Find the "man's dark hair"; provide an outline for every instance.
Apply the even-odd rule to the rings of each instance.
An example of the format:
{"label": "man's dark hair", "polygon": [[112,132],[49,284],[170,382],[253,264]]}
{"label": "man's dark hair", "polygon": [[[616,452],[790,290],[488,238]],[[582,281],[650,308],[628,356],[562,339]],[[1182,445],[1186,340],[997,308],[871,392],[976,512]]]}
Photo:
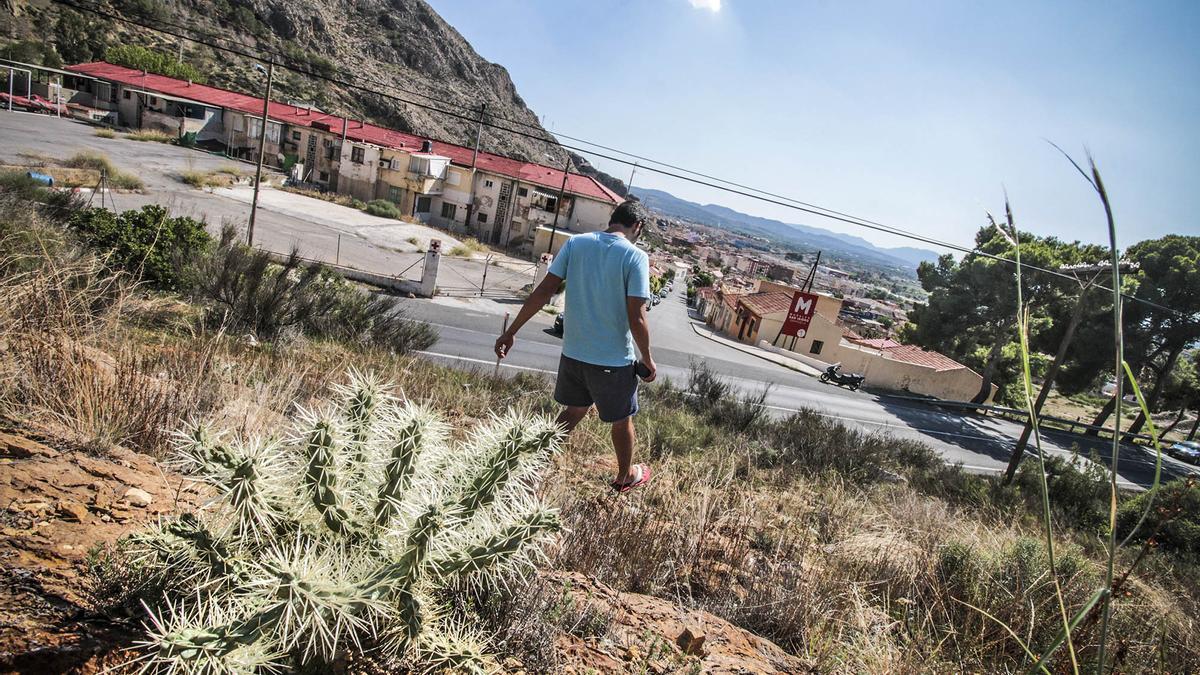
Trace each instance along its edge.
{"label": "man's dark hair", "polygon": [[610,225],[616,225],[625,228],[629,228],[647,219],[647,212],[637,199],[630,199],[622,203],[614,209],[609,222]]}

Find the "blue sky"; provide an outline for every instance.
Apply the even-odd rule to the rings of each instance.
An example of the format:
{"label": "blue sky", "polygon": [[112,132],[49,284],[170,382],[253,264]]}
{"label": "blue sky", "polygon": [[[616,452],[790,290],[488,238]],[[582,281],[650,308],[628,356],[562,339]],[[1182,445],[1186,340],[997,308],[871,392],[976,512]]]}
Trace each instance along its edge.
{"label": "blue sky", "polygon": [[[1001,212],[1006,187],[1021,229],[1091,242],[1106,241],[1103,212],[1090,189],[1045,138],[1082,157],[1085,145],[1095,155],[1114,203],[1122,246],[1171,233],[1200,234],[1200,2],[1134,2],[953,2],[891,3],[790,0],[489,0],[430,0],[432,6],[486,58],[507,67],[519,91],[548,128],[955,243],[969,246],[986,210]],[[919,244],[641,171],[633,182],[703,203],[718,203],[747,212],[858,235],[884,246]],[[630,168],[596,159],[597,166],[625,180]]]}

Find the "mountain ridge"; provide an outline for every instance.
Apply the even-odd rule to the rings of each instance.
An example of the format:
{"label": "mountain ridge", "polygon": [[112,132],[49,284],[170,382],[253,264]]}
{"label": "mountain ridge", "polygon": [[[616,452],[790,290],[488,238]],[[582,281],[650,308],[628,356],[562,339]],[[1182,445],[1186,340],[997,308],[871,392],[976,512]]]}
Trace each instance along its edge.
{"label": "mountain ridge", "polygon": [[726,229],[773,237],[786,243],[848,257],[866,260],[876,264],[913,270],[923,261],[935,261],[939,255],[934,251],[912,247],[889,248],[878,246],[860,237],[802,224],[789,223],[743,213],[719,204],[701,204],[682,199],[662,190],[635,187],[632,191],[648,206],[666,215]]}

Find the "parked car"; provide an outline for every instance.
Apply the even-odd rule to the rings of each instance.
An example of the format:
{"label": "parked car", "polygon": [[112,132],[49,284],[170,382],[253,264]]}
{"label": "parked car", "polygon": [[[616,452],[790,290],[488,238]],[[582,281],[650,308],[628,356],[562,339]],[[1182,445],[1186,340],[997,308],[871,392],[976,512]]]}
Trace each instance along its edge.
{"label": "parked car", "polygon": [[1166,449],[1166,453],[1183,461],[1195,464],[1200,464],[1200,442],[1184,441],[1180,441],[1170,446]]}
{"label": "parked car", "polygon": [[555,318],[553,326],[553,331],[556,335],[561,336],[564,334],[564,329],[565,313],[559,313]]}

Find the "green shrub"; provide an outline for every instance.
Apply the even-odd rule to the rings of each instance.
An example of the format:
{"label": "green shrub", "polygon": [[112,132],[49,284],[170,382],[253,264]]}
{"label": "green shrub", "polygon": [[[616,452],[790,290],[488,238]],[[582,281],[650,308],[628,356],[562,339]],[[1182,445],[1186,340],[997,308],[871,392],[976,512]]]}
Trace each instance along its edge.
{"label": "green shrub", "polygon": [[[1200,488],[1194,478],[1180,478],[1163,485],[1154,497],[1154,506],[1144,522],[1135,534],[1135,541],[1144,541],[1151,536],[1163,549],[1181,554],[1194,560],[1200,559]],[[1150,492],[1145,492],[1121,505],[1118,511],[1117,528],[1120,537],[1125,538],[1130,534],[1152,496]]]}
{"label": "green shrub", "polygon": [[396,205],[389,201],[378,199],[370,202],[365,206],[364,211],[369,214],[374,216],[398,219],[402,216],[402,213]]}
{"label": "green shrub", "polygon": [[201,425],[186,430],[179,443],[179,466],[210,485],[219,498],[212,509],[184,514],[133,539],[143,576],[167,591],[162,599],[150,599],[149,666],[172,672],[202,673],[302,671],[331,672],[337,660],[370,650],[383,660],[408,659],[428,666],[428,672],[483,672],[488,665],[477,631],[448,611],[447,592],[469,581],[484,585],[526,562],[528,550],[560,528],[558,513],[542,504],[533,482],[559,444],[562,431],[551,419],[511,413],[497,418],[454,448],[447,447],[448,424],[430,408],[396,402],[377,381],[351,373],[351,385],[339,388],[336,404],[303,414],[292,432],[271,435],[289,440],[230,439]]}
{"label": "green shrub", "polygon": [[345,343],[370,345],[399,353],[425,349],[438,340],[435,330],[426,323],[407,318],[395,298],[377,294],[367,294],[337,274],[321,266],[304,264],[295,252],[281,262],[275,262],[267,252],[250,249],[236,242],[236,231],[226,227],[215,251],[205,261],[197,291],[218,303],[222,311],[213,319],[247,329],[266,339],[274,339],[289,331],[296,331],[315,339],[330,339]]}
{"label": "green shrub", "polygon": [[104,54],[104,60],[110,63],[179,79],[202,83],[206,81],[206,77],[192,65],[185,62],[177,61],[175,55],[150,49],[136,45],[126,44],[109,47]]}
{"label": "green shrub", "polygon": [[85,243],[105,256],[108,268],[124,270],[163,289],[179,289],[189,284],[188,277],[193,264],[209,246],[211,240],[205,229],[204,223],[188,217],[172,217],[166,208],[156,205],[148,205],[139,210],[129,210],[118,214],[103,208],[89,208],[74,213],[68,222],[71,229],[80,235]]}

